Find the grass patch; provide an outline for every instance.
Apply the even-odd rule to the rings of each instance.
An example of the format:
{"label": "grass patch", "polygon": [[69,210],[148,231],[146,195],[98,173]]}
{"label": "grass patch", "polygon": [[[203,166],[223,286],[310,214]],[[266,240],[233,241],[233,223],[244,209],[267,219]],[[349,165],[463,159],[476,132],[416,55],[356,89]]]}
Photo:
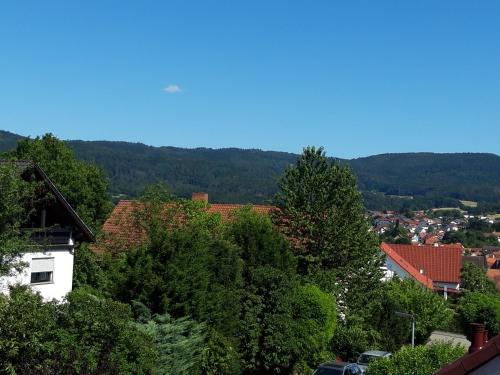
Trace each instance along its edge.
{"label": "grass patch", "polygon": [[477,207],[478,203],[474,201],[462,200],[460,200],[460,203],[464,206],[468,207],[475,208]]}

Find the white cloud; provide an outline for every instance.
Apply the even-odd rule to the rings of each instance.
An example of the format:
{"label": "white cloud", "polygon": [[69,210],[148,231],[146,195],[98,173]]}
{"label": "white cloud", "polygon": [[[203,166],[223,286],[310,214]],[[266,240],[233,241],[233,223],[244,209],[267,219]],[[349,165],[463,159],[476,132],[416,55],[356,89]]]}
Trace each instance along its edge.
{"label": "white cloud", "polygon": [[171,84],[162,89],[162,91],[166,92],[171,94],[178,93],[182,92],[182,90],[179,86],[174,84]]}

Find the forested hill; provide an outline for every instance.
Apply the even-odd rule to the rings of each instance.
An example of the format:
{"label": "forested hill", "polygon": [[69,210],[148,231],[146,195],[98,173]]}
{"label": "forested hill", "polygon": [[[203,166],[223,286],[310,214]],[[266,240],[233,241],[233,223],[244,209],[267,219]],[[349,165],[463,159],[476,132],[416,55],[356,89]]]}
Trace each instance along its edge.
{"label": "forested hill", "polygon": [[[211,201],[260,203],[269,201],[276,190],[276,183],[286,166],[295,162],[297,155],[288,153],[256,150],[245,150],[233,148],[222,149],[161,147],[152,147],[137,143],[101,141],[67,141],[68,145],[74,150],[78,158],[94,161],[105,170],[111,181],[111,194],[135,196],[148,184],[164,180],[176,195],[188,196],[194,191],[207,191]],[[448,154],[420,153],[386,154],[340,161],[349,164],[358,177],[360,189],[364,191],[367,208],[399,208],[404,205],[414,208],[456,205],[458,199],[495,203],[500,202],[500,157],[494,154],[472,153]],[[13,147],[20,136],[0,130],[0,152]]]}

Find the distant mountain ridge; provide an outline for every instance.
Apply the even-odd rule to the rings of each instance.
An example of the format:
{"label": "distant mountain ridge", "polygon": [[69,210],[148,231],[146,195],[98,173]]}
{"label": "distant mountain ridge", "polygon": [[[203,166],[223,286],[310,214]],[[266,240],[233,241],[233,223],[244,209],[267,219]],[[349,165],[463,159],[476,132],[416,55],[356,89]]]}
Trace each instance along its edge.
{"label": "distant mountain ridge", "polygon": [[[265,203],[270,201],[277,188],[277,181],[287,166],[295,162],[299,155],[283,152],[239,149],[235,148],[215,149],[203,148],[189,149],[173,147],[155,147],[137,143],[110,141],[87,141],[74,140],[66,142],[78,158],[96,163],[104,169],[111,181],[110,192],[115,195],[121,194],[137,196],[147,184],[163,181],[178,195],[188,197],[194,191],[204,191],[209,193],[210,201],[236,203]],[[459,199],[493,203],[500,203],[500,156],[486,153],[464,153],[448,154],[426,153],[401,153],[397,154],[384,154],[348,160],[337,159],[350,166],[358,178],[359,188],[364,192],[366,207],[375,209],[407,206],[411,208],[456,205]],[[0,130],[0,151],[11,149],[22,136]]]}

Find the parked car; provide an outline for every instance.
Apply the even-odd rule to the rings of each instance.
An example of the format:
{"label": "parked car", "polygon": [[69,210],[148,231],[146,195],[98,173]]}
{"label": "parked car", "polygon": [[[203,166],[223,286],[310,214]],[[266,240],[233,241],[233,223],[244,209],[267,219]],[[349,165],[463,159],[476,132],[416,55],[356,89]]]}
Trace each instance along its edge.
{"label": "parked car", "polygon": [[361,375],[362,371],[360,367],[355,363],[335,362],[329,362],[321,364],[314,372],[313,375]]}
{"label": "parked car", "polygon": [[384,351],[367,351],[363,353],[358,357],[357,363],[364,373],[366,369],[371,361],[377,358],[381,358],[388,357],[392,355],[392,353]]}

